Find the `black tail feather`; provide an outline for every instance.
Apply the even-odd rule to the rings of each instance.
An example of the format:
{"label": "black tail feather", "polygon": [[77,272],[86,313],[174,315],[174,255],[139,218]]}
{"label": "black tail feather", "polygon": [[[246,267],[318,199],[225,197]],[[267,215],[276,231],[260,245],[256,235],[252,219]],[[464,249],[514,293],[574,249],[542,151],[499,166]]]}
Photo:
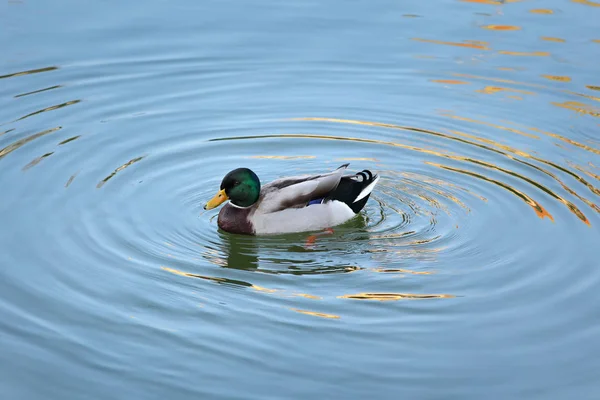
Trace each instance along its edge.
{"label": "black tail feather", "polygon": [[379,177],[368,170],[364,170],[354,175],[346,176],[342,177],[338,186],[324,201],[328,201],[337,200],[343,202],[349,206],[355,214],[359,213],[365,206],[370,196],[370,193],[358,201],[355,201],[362,191],[376,179]]}

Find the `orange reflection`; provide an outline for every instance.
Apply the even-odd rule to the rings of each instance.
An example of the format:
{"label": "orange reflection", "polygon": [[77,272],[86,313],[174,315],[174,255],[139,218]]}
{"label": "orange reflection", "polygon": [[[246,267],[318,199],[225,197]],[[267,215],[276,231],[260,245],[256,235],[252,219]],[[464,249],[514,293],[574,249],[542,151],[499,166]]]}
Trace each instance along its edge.
{"label": "orange reflection", "polygon": [[566,40],[561,38],[551,37],[541,37],[541,39],[545,41],[558,42],[562,43],[566,42]]}
{"label": "orange reflection", "polygon": [[467,41],[463,41],[463,43],[457,42],[452,42],[436,40],[428,39],[416,38],[412,38],[412,40],[417,41],[428,43],[438,44],[445,45],[470,48],[482,50],[489,50],[487,43],[483,42],[478,42],[477,44],[473,43],[467,43]]}
{"label": "orange reflection", "polygon": [[485,26],[481,26],[481,28],[485,29],[503,31],[511,31],[518,30],[522,29],[518,26],[508,25],[483,25]]}
{"label": "orange reflection", "polygon": [[534,92],[518,89],[509,88],[497,86],[487,86],[482,89],[475,91],[478,92],[488,94],[492,94],[500,92],[512,92],[530,95],[535,95],[535,93]]}
{"label": "orange reflection", "polygon": [[[453,133],[487,143],[499,148],[526,158],[529,158],[553,167],[572,176],[590,189],[595,194],[600,196],[600,191],[581,177],[566,169],[556,164],[508,146],[497,143],[488,139],[479,138],[475,136],[452,130]],[[600,150],[569,139],[559,135],[532,127],[527,128],[527,129],[544,134],[550,137],[558,139],[575,146],[596,154],[600,154]],[[560,183],[564,188],[564,186],[556,176],[543,169],[530,164],[494,149],[487,147],[483,147],[489,150],[494,151],[536,169],[552,177]],[[455,116],[451,114],[440,114],[448,117],[481,124],[487,124],[486,122]],[[505,127],[499,126],[495,126],[500,129]]]}
{"label": "orange reflection", "polygon": [[[589,225],[589,221],[577,207],[567,200],[535,181],[525,176],[484,161],[416,147],[394,142],[387,142],[369,139],[314,135],[289,134],[285,135],[271,135],[263,137],[318,138],[332,140],[347,140],[368,143],[374,143],[394,146],[457,161],[472,163],[510,175],[522,180],[543,191],[566,206],[584,222]],[[503,155],[515,161],[540,171],[556,180],[566,190],[589,204],[589,202],[568,188],[553,174],[542,168],[494,148],[457,137],[429,130],[366,121],[348,120],[325,118],[295,118],[292,120],[323,121],[366,125],[405,130],[424,133],[449,139],[480,147]],[[551,162],[487,139],[470,136],[476,140],[491,144],[494,146],[524,157],[530,158],[553,167],[570,175],[588,187],[594,193],[600,196],[600,191],[591,185],[584,179],[571,171]],[[538,214],[543,218],[547,216],[552,219],[551,215],[546,212],[539,204],[523,193],[498,181],[490,181],[512,192],[534,208]],[[448,114],[441,114],[453,118],[488,125],[499,129],[512,131],[525,135],[531,135],[512,128]],[[556,137],[571,143],[570,140],[551,133],[532,128],[527,128],[550,136]],[[486,178],[468,171],[457,170],[454,172],[462,172],[486,180]],[[578,143],[577,144],[594,152],[599,151]],[[236,138],[241,139],[258,138],[263,136]],[[455,170],[450,167],[442,166],[441,168]],[[470,137],[466,133],[461,136]],[[532,138],[540,138],[534,134]]]}
{"label": "orange reflection", "polygon": [[600,2],[595,2],[588,0],[571,0],[572,2],[589,6],[596,7],[600,7]]}
{"label": "orange reflection", "polygon": [[562,103],[550,102],[555,106],[568,109],[575,111],[580,114],[586,114],[595,117],[600,117],[600,108],[595,107],[587,104],[575,101],[566,101]]}
{"label": "orange reflection", "polygon": [[445,79],[437,79],[433,80],[429,80],[432,82],[446,84],[460,85],[461,84],[469,84],[469,82],[459,80]]}
{"label": "orange reflection", "polygon": [[299,313],[318,317],[322,318],[333,319],[340,319],[340,316],[332,314],[329,314],[311,311],[293,308],[290,308],[290,309]]}
{"label": "orange reflection", "polygon": [[591,90],[600,91],[600,86],[588,85],[586,85],[587,88]]}
{"label": "orange reflection", "polygon": [[566,82],[570,82],[572,79],[570,77],[566,76],[546,75],[541,75],[541,77],[551,80],[555,81]]}
{"label": "orange reflection", "polygon": [[586,94],[571,91],[562,89],[557,89],[543,85],[522,82],[506,79],[496,78],[492,78],[481,76],[468,74],[456,73],[452,73],[453,76],[465,78],[496,82],[507,83],[524,86],[542,88],[548,90],[555,90],[564,93],[577,96],[586,98],[595,101],[600,101],[600,97],[591,96]]}
{"label": "orange reflection", "polygon": [[530,13],[539,14],[553,14],[554,12],[553,10],[549,9],[534,9],[530,10]]}
{"label": "orange reflection", "polygon": [[499,51],[498,54],[517,56],[532,56],[541,57],[550,56],[550,52],[540,51],[527,52],[509,51]]}
{"label": "orange reflection", "polygon": [[527,204],[534,209],[538,217],[542,218],[548,217],[552,221],[554,221],[552,215],[547,212],[540,204],[524,193],[504,183],[484,176],[473,172],[444,165],[436,163],[430,162],[425,162],[426,164],[435,166],[439,168],[472,176],[497,185],[509,191],[514,194],[518,197],[522,199]]}

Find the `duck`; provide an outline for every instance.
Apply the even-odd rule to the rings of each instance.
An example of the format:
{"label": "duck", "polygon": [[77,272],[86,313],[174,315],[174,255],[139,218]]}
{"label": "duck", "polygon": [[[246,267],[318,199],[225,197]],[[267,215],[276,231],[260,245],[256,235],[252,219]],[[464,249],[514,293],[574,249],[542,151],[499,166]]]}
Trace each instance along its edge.
{"label": "duck", "polygon": [[349,164],[343,164],[335,170],[326,173],[279,178],[262,186],[257,175],[249,168],[237,168],[226,174],[216,195],[204,205],[204,210],[211,210],[227,202],[221,209],[218,215],[217,225],[222,230],[233,234],[252,235],[271,235],[317,231],[330,228],[344,223],[356,216],[363,209],[379,179],[379,175],[365,169],[355,174],[344,175]]}

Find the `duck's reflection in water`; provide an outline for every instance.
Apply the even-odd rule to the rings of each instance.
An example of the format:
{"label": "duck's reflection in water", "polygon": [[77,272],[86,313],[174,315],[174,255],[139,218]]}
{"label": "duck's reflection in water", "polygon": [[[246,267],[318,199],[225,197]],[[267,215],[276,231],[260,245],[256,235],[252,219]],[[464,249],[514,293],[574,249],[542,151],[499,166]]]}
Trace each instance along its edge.
{"label": "duck's reflection in water", "polygon": [[218,233],[223,244],[223,248],[225,255],[223,267],[242,270],[257,270],[259,267],[257,238],[251,236],[231,234],[219,230]]}
{"label": "duck's reflection in water", "polygon": [[352,272],[362,268],[354,265],[334,263],[334,260],[327,260],[323,255],[333,251],[346,251],[350,254],[354,252],[353,244],[358,240],[368,239],[369,233],[365,230],[366,226],[365,219],[361,216],[333,229],[333,233],[320,235],[317,231],[317,236],[311,240],[315,232],[311,232],[265,237],[258,237],[232,234],[219,230],[218,234],[222,244],[222,248],[218,263],[221,267],[249,271],[256,271],[273,274],[287,274],[302,275]]}

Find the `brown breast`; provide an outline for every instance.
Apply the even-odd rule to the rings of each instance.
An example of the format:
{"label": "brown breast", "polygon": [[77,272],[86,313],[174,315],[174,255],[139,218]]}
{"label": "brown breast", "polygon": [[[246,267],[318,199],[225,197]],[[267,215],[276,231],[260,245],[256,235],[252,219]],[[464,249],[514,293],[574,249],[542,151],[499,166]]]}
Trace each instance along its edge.
{"label": "brown breast", "polygon": [[253,209],[251,208],[238,208],[233,206],[228,203],[220,210],[218,217],[218,226],[224,231],[237,234],[245,234],[252,235],[255,233],[252,225],[248,218]]}

